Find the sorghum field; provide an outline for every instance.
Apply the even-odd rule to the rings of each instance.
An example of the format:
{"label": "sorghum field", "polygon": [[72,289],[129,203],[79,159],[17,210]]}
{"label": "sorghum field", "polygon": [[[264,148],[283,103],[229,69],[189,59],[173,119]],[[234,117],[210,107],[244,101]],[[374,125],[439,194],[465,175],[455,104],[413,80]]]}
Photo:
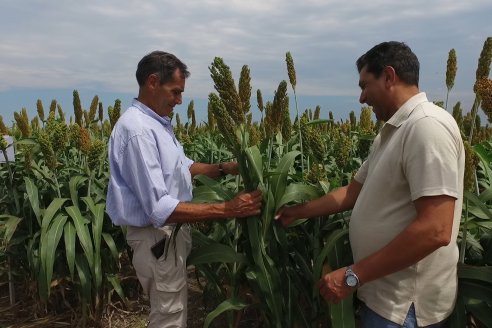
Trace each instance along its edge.
{"label": "sorghum field", "polygon": [[[356,327],[357,305],[352,297],[337,305],[328,305],[320,298],[316,284],[323,273],[351,263],[352,257],[348,239],[349,212],[310,220],[301,220],[286,229],[273,221],[274,212],[282,206],[312,199],[348,183],[368,153],[372,142],[383,122],[374,122],[371,109],[366,107],[350,112],[345,120],[335,121],[331,112],[328,117],[320,117],[320,108],[308,109],[289,108],[289,97],[293,97],[297,105],[295,62],[288,51],[285,58],[288,80],[280,82],[272,100],[264,103],[261,90],[252,91],[249,67],[243,65],[237,85],[230,68],[217,56],[209,67],[216,92],[209,95],[207,123],[196,123],[193,101],[188,104],[187,118],[174,117],[174,130],[189,157],[200,162],[213,163],[234,159],[240,164],[240,177],[225,176],[219,182],[200,175],[194,182],[194,203],[228,200],[241,190],[262,189],[264,199],[262,215],[244,220],[231,220],[193,225],[194,248],[189,258],[190,327]],[[113,226],[104,209],[108,179],[107,142],[112,128],[120,116],[121,103],[118,99],[106,109],[96,95],[88,109],[84,109],[76,89],[73,93],[73,111],[66,113],[54,99],[47,110],[39,99],[36,105],[38,115],[30,118],[24,108],[9,118],[0,118],[0,133],[13,139],[0,139],[0,147],[4,160],[0,167],[0,327],[144,327],[149,304],[141,292],[131,264],[132,253],[125,243],[125,228]],[[462,109],[460,102],[450,105],[446,99],[434,101],[452,113],[461,129],[466,149],[465,197],[458,241],[460,251],[459,276],[459,298],[451,320],[452,327],[492,327],[492,127],[492,81],[489,77],[492,57],[492,37],[488,37],[478,60],[474,90],[476,97],[472,108]],[[457,70],[457,53],[450,49],[445,82],[449,94],[452,90]],[[261,111],[261,121],[252,121],[252,111]]]}

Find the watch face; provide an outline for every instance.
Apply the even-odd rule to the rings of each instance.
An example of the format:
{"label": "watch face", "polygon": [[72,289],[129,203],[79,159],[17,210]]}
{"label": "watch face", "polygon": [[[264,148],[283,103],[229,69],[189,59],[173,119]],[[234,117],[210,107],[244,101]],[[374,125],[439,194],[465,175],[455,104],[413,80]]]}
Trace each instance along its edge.
{"label": "watch face", "polygon": [[357,278],[353,277],[355,276],[349,275],[346,278],[346,284],[350,287],[356,287],[358,283]]}

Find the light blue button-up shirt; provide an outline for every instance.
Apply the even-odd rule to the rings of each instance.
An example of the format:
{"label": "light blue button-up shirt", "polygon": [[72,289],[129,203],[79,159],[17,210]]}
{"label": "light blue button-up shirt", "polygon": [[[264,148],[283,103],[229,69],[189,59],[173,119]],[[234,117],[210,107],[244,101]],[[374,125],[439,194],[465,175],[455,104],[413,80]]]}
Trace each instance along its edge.
{"label": "light blue button-up shirt", "polygon": [[156,227],[162,227],[175,209],[179,202],[186,202],[192,200],[192,183],[190,169],[193,161],[186,157],[182,147],[175,138],[169,117],[161,117],[152,110],[135,99],[132,104],[119,119],[112,132],[108,149],[110,169],[110,179],[106,201],[107,211],[114,224],[142,227],[152,225]]}

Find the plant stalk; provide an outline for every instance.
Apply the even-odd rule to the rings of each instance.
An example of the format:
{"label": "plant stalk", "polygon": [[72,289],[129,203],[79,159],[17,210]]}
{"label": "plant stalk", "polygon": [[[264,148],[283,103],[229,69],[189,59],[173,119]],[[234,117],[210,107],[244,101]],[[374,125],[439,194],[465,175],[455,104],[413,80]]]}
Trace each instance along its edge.
{"label": "plant stalk", "polygon": [[12,172],[11,164],[8,158],[8,156],[6,150],[2,149],[2,151],[4,158],[5,158],[9,174],[10,190],[12,197],[14,200],[16,210],[16,214],[20,214],[20,206],[16,191],[14,187],[13,170]]}
{"label": "plant stalk", "polygon": [[11,258],[9,254],[8,256],[8,275],[9,293],[10,304],[12,307],[15,303],[15,291],[13,279],[12,275],[11,262]]}
{"label": "plant stalk", "polygon": [[301,155],[301,170],[303,176],[304,174],[304,156],[303,149],[302,136],[301,125],[300,121],[301,119],[299,115],[298,105],[296,93],[295,89],[293,87],[294,95],[296,110],[297,118],[299,133],[299,139]]}
{"label": "plant stalk", "polygon": [[460,247],[459,258],[459,263],[465,264],[464,263],[466,249],[467,235],[468,211],[468,198],[465,202],[465,213],[464,222],[462,230],[462,239]]}

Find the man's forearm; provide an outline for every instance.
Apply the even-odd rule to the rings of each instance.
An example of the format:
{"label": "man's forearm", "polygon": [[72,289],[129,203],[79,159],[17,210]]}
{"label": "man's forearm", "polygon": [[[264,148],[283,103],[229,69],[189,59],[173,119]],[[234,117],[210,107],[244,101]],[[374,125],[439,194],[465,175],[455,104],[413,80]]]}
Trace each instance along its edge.
{"label": "man's forearm", "polygon": [[167,218],[166,223],[186,223],[217,219],[248,217],[259,215],[261,213],[262,197],[262,193],[257,190],[252,192],[243,192],[238,194],[231,200],[219,203],[199,204],[184,202],[179,202],[171,215]]}
{"label": "man's forearm", "polygon": [[192,164],[190,168],[190,172],[193,177],[200,174],[205,175],[212,178],[216,178],[222,175],[222,173],[219,168],[219,164],[212,164],[198,163],[196,162]]}
{"label": "man's forearm", "polygon": [[186,223],[210,220],[215,219],[222,219],[231,217],[229,212],[228,214],[226,203],[201,204],[182,202],[178,203],[178,204],[173,212],[166,221],[166,223]]}
{"label": "man's forearm", "polygon": [[299,213],[299,217],[315,217],[329,215],[349,210],[353,208],[363,185],[354,180],[348,185],[337,189],[315,200],[299,205],[296,209],[296,213]]}

